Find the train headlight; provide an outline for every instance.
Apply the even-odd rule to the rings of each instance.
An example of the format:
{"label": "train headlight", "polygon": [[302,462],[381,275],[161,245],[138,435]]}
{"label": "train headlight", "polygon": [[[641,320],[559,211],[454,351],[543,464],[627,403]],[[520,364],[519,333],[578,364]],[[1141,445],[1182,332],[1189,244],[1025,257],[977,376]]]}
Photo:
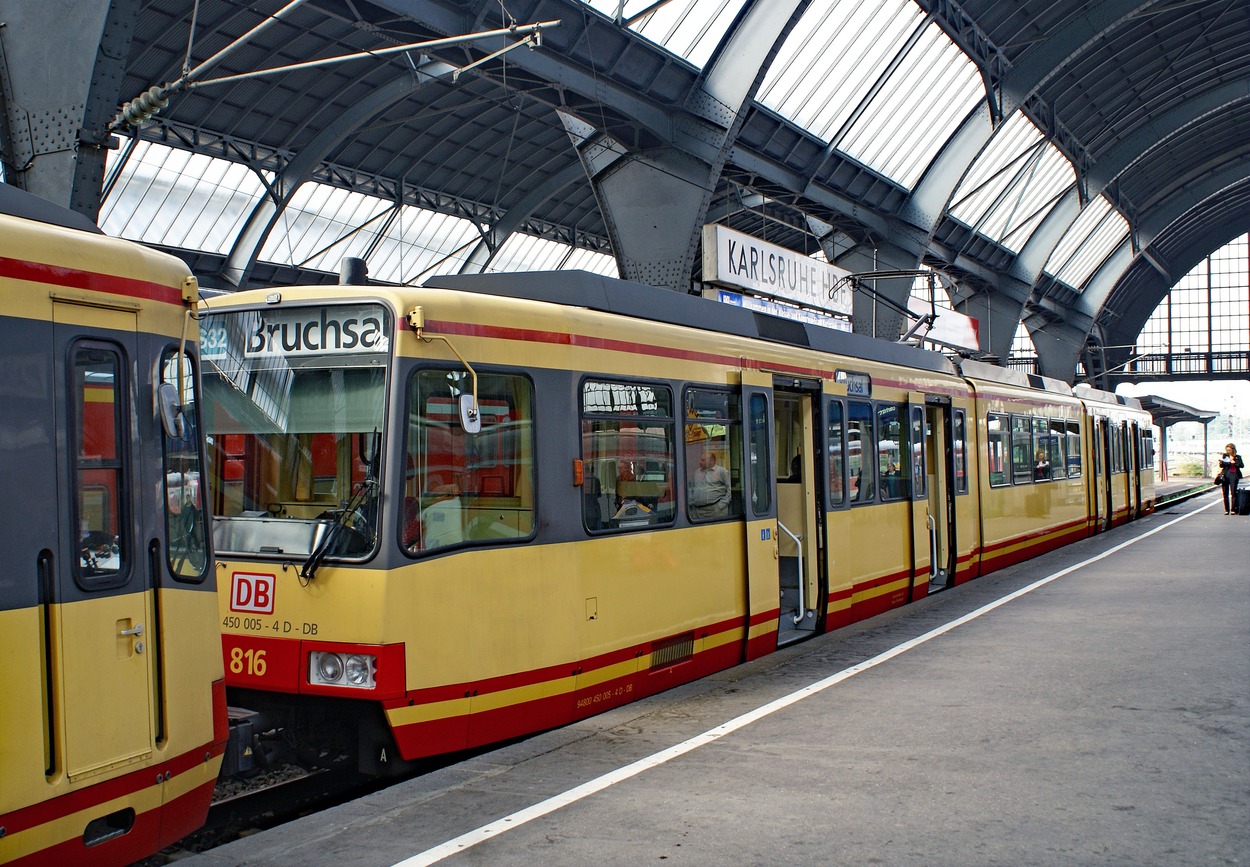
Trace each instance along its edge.
{"label": "train headlight", "polygon": [[363,689],[375,689],[376,656],[366,654],[338,653],[326,651],[314,651],[310,653],[309,680],[311,685],[345,687]]}
{"label": "train headlight", "polygon": [[349,684],[354,686],[369,687],[373,685],[372,671],[373,667],[373,658],[365,655],[354,654],[347,657],[346,666],[346,679]]}
{"label": "train headlight", "polygon": [[344,667],[342,658],[338,654],[328,653],[319,653],[315,668],[315,675],[322,683],[339,683],[343,676]]}

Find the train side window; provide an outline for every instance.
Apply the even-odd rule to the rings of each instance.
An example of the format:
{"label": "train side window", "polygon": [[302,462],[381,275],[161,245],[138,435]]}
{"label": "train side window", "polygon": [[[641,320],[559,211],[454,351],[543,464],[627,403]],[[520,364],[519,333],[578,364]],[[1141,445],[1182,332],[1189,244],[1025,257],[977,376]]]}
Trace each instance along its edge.
{"label": "train side window", "polygon": [[191,359],[183,354],[180,360],[176,351],[168,350],[162,359],[161,380],[178,388],[181,406],[182,430],[179,436],[163,435],[163,457],[167,561],[170,573],[180,580],[203,581],[206,576],[208,560],[204,487],[202,483],[202,461],[195,388],[196,380]]}
{"label": "train side window", "polygon": [[1009,416],[997,413],[987,413],[987,445],[989,482],[991,487],[1007,486],[1011,483],[1009,471],[1010,445]]}
{"label": "train side window", "polygon": [[882,403],[877,405],[877,436],[876,460],[881,482],[880,489],[881,499],[887,501],[903,499],[910,495],[909,477],[911,462],[903,457],[911,453],[908,443],[907,410],[903,405]]}
{"label": "train side window", "polygon": [[750,394],[748,406],[749,470],[751,482],[752,512],[756,516],[767,515],[771,508],[771,490],[773,482],[773,467],[771,459],[772,444],[769,437],[768,416],[768,404],[764,394]]}
{"label": "train side window", "polygon": [[589,380],[583,381],[581,405],[581,443],[583,466],[583,522],[589,531],[642,529],[672,523],[675,513],[674,483],[675,443],[672,389],[665,385]]}
{"label": "train side window", "polygon": [[1023,484],[1030,483],[1034,477],[1034,456],[1035,452],[1032,443],[1032,430],[1029,417],[1011,415],[1010,419],[1011,423],[1012,484]]}
{"label": "train side window", "polygon": [[955,489],[957,494],[967,494],[968,488],[966,437],[966,412],[961,409],[955,409],[953,416],[953,437],[955,472]]}
{"label": "train side window", "polygon": [[1067,478],[1079,478],[1082,474],[1082,460],[1080,426],[1078,421],[1067,421],[1065,425],[1067,446],[1066,453]]}
{"label": "train side window", "polygon": [[687,510],[692,522],[742,517],[742,432],[739,394],[728,392],[691,388],[686,391],[684,437]]}
{"label": "train side window", "polygon": [[923,498],[927,496],[928,471],[928,458],[926,454],[926,420],[924,407],[912,405],[909,409],[910,415],[910,436],[906,444],[906,453],[910,455],[912,491],[912,497]]}
{"label": "train side window", "polygon": [[125,375],[126,366],[119,347],[94,341],[84,341],[72,347],[70,376],[71,414],[74,442],[74,516],[72,525],[77,531],[77,556],[74,561],[73,575],[80,585],[89,590],[125,584],[131,556],[126,528],[130,526],[130,492],[125,484],[129,474],[125,420],[129,418],[126,397],[128,386]]}
{"label": "train side window", "polygon": [[843,407],[841,401],[829,401],[827,416],[827,449],[829,461],[829,506],[834,508],[844,505],[846,499],[845,476],[845,445]]}
{"label": "train side window", "polygon": [[464,544],[495,544],[524,541],[532,536],[535,527],[534,440],[534,399],[532,382],[525,376],[479,372],[477,388],[481,430],[474,434],[466,433],[459,420],[458,395],[469,384],[463,372],[423,367],[412,376],[409,387],[403,502],[400,517],[400,545],[409,553],[433,551]]}
{"label": "train side window", "polygon": [[1153,437],[1153,430],[1148,427],[1141,431],[1142,469],[1153,469],[1155,462],[1155,451]]}
{"label": "train side window", "polygon": [[1032,423],[1033,481],[1048,481],[1052,479],[1052,465],[1050,448],[1047,442],[1047,436],[1049,424],[1047,419],[1034,417]]}
{"label": "train side window", "polygon": [[1065,424],[1063,420],[1051,419],[1048,422],[1048,431],[1045,436],[1045,444],[1050,465],[1051,479],[1062,479],[1066,477],[1065,440]]}
{"label": "train side window", "polygon": [[848,403],[847,436],[848,499],[855,505],[875,501],[876,481],[876,461],[875,456],[877,440],[874,431],[874,415],[872,406],[866,402],[852,401]]}

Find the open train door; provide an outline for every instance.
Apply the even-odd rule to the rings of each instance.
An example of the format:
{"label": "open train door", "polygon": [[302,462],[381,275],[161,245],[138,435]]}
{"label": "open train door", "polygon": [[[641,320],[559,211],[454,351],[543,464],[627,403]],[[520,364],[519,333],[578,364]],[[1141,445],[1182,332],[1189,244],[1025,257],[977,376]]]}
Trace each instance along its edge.
{"label": "open train door", "polygon": [[1135,519],[1142,515],[1141,477],[1142,467],[1141,431],[1137,422],[1127,422],[1126,427],[1126,433],[1128,445],[1126,457],[1126,469],[1128,473],[1129,519]]}
{"label": "open train door", "polygon": [[745,658],[750,660],[775,651],[779,606],[779,571],[774,464],[774,429],[772,376],[755,370],[742,368],[742,407],[745,431],[743,439],[743,499],[747,579],[746,594],[746,641]]}
{"label": "open train door", "polygon": [[[64,754],[51,757],[50,768],[62,769],[72,782],[142,758],[153,750],[155,664],[153,635],[151,557],[147,556],[136,528],[141,525],[143,485],[138,482],[136,419],[153,405],[151,394],[144,397],[133,381],[137,351],[137,311],[93,302],[53,302],[58,405],[66,414],[57,422],[68,438],[68,459],[57,470],[63,536],[38,563],[45,603],[59,602],[58,614],[49,625],[49,677],[60,684],[59,712],[48,715],[49,725],[63,725]],[[55,753],[58,738],[49,738]]]}
{"label": "open train door", "polygon": [[778,645],[812,634],[821,625],[825,582],[823,573],[827,560],[824,549],[826,512],[824,508],[823,480],[816,471],[823,443],[821,398],[822,386],[819,380],[777,375],[773,378],[775,476],[780,610],[778,622]]}
{"label": "open train door", "polygon": [[956,557],[956,527],[953,416],[950,397],[912,393],[909,397],[909,443],[911,455],[913,562],[914,566],[911,598],[919,598],[951,586],[954,582]]}
{"label": "open train door", "polygon": [[1091,438],[1093,450],[1093,462],[1094,470],[1092,474],[1094,490],[1092,500],[1094,508],[1094,532],[1104,532],[1111,527],[1113,498],[1110,453],[1110,431],[1108,421],[1105,417],[1097,416],[1093,418],[1094,431]]}

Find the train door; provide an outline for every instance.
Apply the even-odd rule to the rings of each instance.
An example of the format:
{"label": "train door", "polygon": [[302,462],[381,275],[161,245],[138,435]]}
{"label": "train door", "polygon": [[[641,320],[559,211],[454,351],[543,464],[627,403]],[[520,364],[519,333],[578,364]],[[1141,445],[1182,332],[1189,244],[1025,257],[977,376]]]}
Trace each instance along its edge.
{"label": "train door", "polygon": [[782,644],[811,633],[820,619],[822,578],[825,512],[821,506],[820,451],[820,383],[779,376],[774,381],[774,446],[777,501],[777,536],[780,608],[777,643]]}
{"label": "train door", "polygon": [[952,586],[955,574],[956,528],[953,417],[949,398],[911,394],[909,402],[912,493],[913,559],[916,568],[913,596],[921,596]]}
{"label": "train door", "polygon": [[1140,428],[1136,422],[1128,422],[1126,426],[1127,446],[1126,461],[1127,479],[1129,490],[1130,519],[1135,519],[1142,514],[1141,491],[1141,473],[1142,461]]}
{"label": "train door", "polygon": [[130,310],[54,302],[57,382],[64,416],[57,421],[69,444],[64,465],[59,468],[61,511],[71,519],[62,522],[61,540],[48,539],[48,553],[41,561],[47,593],[59,603],[50,633],[52,676],[60,685],[58,696],[64,751],[63,770],[73,781],[140,758],[152,751],[154,674],[148,570],[151,562],[139,543],[142,511],[135,420],[144,407],[135,407],[135,376],[153,375],[137,367],[137,314]]}
{"label": "train door", "polygon": [[1113,514],[1113,504],[1111,462],[1111,433],[1107,418],[1097,416],[1093,421],[1093,434],[1092,438],[1094,471],[1093,475],[1095,491],[1093,499],[1095,511],[1095,532],[1103,532],[1110,528]]}
{"label": "train door", "polygon": [[745,369],[742,373],[742,411],[744,416],[743,457],[743,488],[746,566],[747,570],[746,615],[747,637],[744,657],[751,660],[775,650],[774,637],[779,607],[777,525],[775,501],[774,453],[772,398],[772,376]]}

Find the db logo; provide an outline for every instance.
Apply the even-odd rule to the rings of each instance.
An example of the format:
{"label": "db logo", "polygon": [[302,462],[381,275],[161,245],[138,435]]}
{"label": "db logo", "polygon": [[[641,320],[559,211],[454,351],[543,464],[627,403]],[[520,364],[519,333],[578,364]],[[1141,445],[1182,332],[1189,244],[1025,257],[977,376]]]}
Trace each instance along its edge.
{"label": "db logo", "polygon": [[233,573],[232,578],[230,609],[234,611],[268,614],[272,614],[274,607],[274,576],[269,574],[241,573]]}

